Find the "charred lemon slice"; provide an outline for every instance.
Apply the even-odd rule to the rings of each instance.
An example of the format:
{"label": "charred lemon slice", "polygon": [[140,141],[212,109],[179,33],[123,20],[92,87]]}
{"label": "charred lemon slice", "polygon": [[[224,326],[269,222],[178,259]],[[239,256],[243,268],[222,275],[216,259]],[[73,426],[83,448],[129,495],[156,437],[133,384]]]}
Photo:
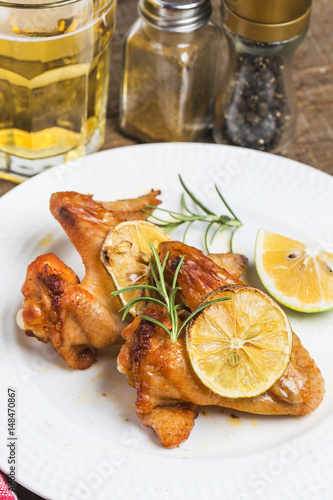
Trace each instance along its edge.
{"label": "charred lemon slice", "polygon": [[230,300],[216,303],[208,306],[189,323],[186,333],[186,340],[188,353],[193,369],[204,385],[215,393],[227,398],[245,398],[257,396],[270,388],[283,374],[290,360],[292,351],[292,331],[287,317],[281,308],[269,297],[261,291],[245,285],[231,285],[217,289],[210,294],[204,302],[207,302],[224,297],[230,297]]}
{"label": "charred lemon slice", "polygon": [[263,284],[274,298],[291,309],[303,312],[318,312],[333,309],[333,254],[316,249],[289,238],[261,229],[258,233],[256,243],[255,262],[258,273]]}
{"label": "charred lemon slice", "polygon": [[[150,284],[151,272],[149,263],[152,256],[152,251],[150,245],[150,241],[157,250],[159,244],[163,241],[173,240],[165,231],[151,223],[144,221],[127,221],[119,224],[109,232],[101,248],[101,260],[105,268],[112,279],[116,290],[135,285],[145,285]],[[120,294],[119,297],[123,305],[127,304],[135,298],[149,295],[148,290],[134,290]],[[139,302],[130,309],[130,313],[134,316],[145,307],[145,302]]]}

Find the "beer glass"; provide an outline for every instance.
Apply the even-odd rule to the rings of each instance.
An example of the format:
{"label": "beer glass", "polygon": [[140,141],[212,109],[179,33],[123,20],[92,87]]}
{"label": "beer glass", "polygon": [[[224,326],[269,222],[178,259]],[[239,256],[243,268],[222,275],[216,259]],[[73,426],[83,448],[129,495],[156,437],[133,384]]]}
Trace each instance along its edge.
{"label": "beer glass", "polygon": [[110,58],[110,45],[115,23],[116,0],[14,0],[0,1],[0,170],[7,172],[13,172],[23,176],[30,176],[38,173],[46,168],[96,151],[104,141]]}

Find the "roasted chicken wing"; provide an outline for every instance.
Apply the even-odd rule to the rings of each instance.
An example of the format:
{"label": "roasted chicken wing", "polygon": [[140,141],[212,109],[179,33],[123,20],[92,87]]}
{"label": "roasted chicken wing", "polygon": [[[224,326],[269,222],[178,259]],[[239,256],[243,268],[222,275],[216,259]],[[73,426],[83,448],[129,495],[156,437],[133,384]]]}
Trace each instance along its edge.
{"label": "roasted chicken wing", "polygon": [[104,203],[93,200],[91,196],[72,192],[56,193],[51,197],[50,208],[53,215],[60,223],[82,258],[86,273],[81,283],[73,271],[52,253],[37,258],[28,268],[26,280],[22,288],[24,298],[22,310],[18,313],[18,326],[45,343],[51,341],[56,350],[72,368],[87,369],[95,360],[94,350],[108,347],[119,340],[121,331],[125,325],[118,312],[120,305],[119,299],[110,297],[114,289],[108,275],[100,261],[100,250],[107,233],[122,220],[137,218],[145,219],[149,217],[139,209],[144,208],[147,204],[156,206],[161,202],[155,197],[160,193],[152,190],[149,194],[136,199]]}
{"label": "roasted chicken wing", "polygon": [[[167,333],[159,326],[138,317],[125,328],[122,334],[126,341],[122,348],[118,358],[118,369],[127,375],[129,383],[137,389],[137,413],[145,426],[154,428],[164,446],[169,447],[177,446],[188,437],[194,424],[198,406],[207,405],[216,405],[252,413],[267,415],[304,415],[316,409],[322,400],[324,392],[324,382],[319,370],[296,335],[294,335],[292,358],[283,376],[265,393],[253,398],[230,399],[219,396],[204,386],[193,370],[187,354],[184,335],[173,344]],[[161,260],[169,253],[166,266],[169,272],[174,272],[181,257],[186,256],[178,276],[178,282],[189,305],[193,309],[213,290],[231,282],[240,282],[231,276],[227,269],[223,269],[213,263],[198,250],[177,242],[166,242],[159,245]],[[149,306],[143,314],[161,322],[170,328],[169,320],[162,306]]]}
{"label": "roasted chicken wing", "polygon": [[248,260],[246,256],[239,254],[229,252],[222,254],[209,254],[208,257],[220,267],[228,271],[228,273],[232,275],[233,278],[240,279],[248,264]]}

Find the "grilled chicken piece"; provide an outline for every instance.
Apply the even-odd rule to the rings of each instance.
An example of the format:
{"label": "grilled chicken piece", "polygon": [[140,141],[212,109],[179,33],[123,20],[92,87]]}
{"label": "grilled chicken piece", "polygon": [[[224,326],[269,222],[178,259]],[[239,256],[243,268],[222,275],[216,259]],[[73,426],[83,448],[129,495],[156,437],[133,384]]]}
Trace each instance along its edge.
{"label": "grilled chicken piece", "polygon": [[84,278],[80,284],[76,274],[53,254],[38,257],[28,268],[26,280],[21,291],[24,296],[23,307],[18,316],[18,325],[32,335],[45,342],[51,341],[56,350],[72,368],[87,369],[95,360],[94,350],[108,347],[120,340],[120,333],[124,326],[118,311],[120,304],[119,299],[110,297],[114,289],[110,279],[100,260],[100,250],[107,233],[122,220],[136,218],[146,219],[148,215],[141,211],[147,204],[157,206],[160,202],[156,197],[160,192],[152,191],[147,195],[135,199],[106,203],[94,201],[91,196],[72,192],[56,193],[52,195],[50,203],[51,212],[60,223],[82,258],[86,273]]}
{"label": "grilled chicken piece", "polygon": [[57,192],[52,195],[50,201],[50,210],[52,214],[61,225],[69,238],[81,256],[86,269],[86,274],[95,273],[100,274],[100,269],[103,268],[103,276],[107,275],[100,261],[100,252],[101,246],[108,232],[120,222],[124,220],[132,220],[136,218],[143,220],[147,219],[148,215],[141,211],[147,204],[157,206],[161,203],[156,197],[160,194],[160,191],[152,191],[148,194],[135,199],[124,200],[113,202],[100,202],[93,200],[91,195],[84,195],[74,192]]}
{"label": "grilled chicken piece", "polygon": [[208,257],[220,267],[225,269],[230,274],[235,278],[240,279],[248,264],[248,260],[246,256],[239,254],[230,252],[222,254],[209,254]]}
{"label": "grilled chicken piece", "polygon": [[72,270],[53,254],[51,253],[39,257],[29,265],[25,282],[22,288],[22,292],[25,297],[23,307],[18,316],[18,325],[27,331],[27,335],[35,337],[43,342],[51,342],[57,353],[63,357],[71,368],[84,369],[89,368],[95,360],[94,349],[101,349],[109,346],[118,339],[118,332],[122,325],[118,318],[109,311],[107,305],[101,301],[84,286]]}
{"label": "grilled chicken piece", "polygon": [[[184,335],[173,344],[165,331],[157,325],[138,317],[121,332],[126,341],[118,357],[118,369],[128,377],[129,383],[137,389],[137,414],[146,426],[150,426],[154,428],[164,446],[171,447],[177,446],[188,437],[194,424],[196,406],[215,405],[262,415],[303,415],[314,411],[322,401],[324,393],[324,381],[318,368],[296,335],[294,335],[292,358],[283,376],[265,393],[253,398],[230,399],[219,396],[204,386],[193,370],[187,354]],[[214,264],[200,251],[178,242],[166,242],[159,245],[161,260],[170,251],[166,266],[171,274],[175,269],[180,258],[186,256],[179,274],[178,282],[190,307],[195,309],[204,296],[216,288],[230,283],[231,275]],[[142,313],[161,322],[169,328],[170,324],[163,308],[159,306],[150,306]],[[192,415],[184,405],[191,404]]]}
{"label": "grilled chicken piece", "polygon": [[[178,275],[178,285],[182,288],[182,292],[190,308],[194,310],[201,301],[205,299],[210,292],[224,285],[231,284],[244,284],[238,277],[231,275],[227,269],[221,267],[210,258],[205,256],[202,251],[177,241],[171,241],[172,245],[168,247],[167,242],[160,243],[159,247],[160,259],[163,262],[169,249],[170,252],[168,260],[165,268],[167,273],[173,275],[183,255],[185,255],[185,259]],[[228,265],[228,258],[224,260],[225,265]],[[232,261],[233,268],[237,266]]]}
{"label": "grilled chicken piece", "polygon": [[156,198],[162,191],[157,191],[151,190],[151,192],[146,195],[143,195],[137,198],[131,199],[118,200],[113,202],[100,202],[107,211],[112,211],[121,221],[134,220],[146,220],[149,216],[142,211],[143,208],[152,214],[153,210],[146,208],[146,204],[147,205],[157,206],[162,202]]}
{"label": "grilled chicken piece", "polygon": [[153,428],[161,441],[161,444],[167,448],[172,448],[178,446],[188,438],[194,426],[194,419],[198,416],[199,408],[198,406],[190,403],[186,403],[182,404],[177,404],[172,406],[156,407],[149,413],[145,415],[140,415],[140,417],[144,426]]}

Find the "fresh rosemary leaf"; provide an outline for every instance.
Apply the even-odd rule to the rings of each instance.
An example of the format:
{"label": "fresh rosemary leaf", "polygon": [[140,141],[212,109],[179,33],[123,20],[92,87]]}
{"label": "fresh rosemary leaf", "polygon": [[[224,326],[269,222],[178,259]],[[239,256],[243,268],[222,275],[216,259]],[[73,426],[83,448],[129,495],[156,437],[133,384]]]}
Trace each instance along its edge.
{"label": "fresh rosemary leaf", "polygon": [[162,328],[170,335],[170,332],[166,326],[157,320],[156,320],[153,318],[140,314],[138,314],[139,317],[150,322],[155,324],[161,327]]}
{"label": "fresh rosemary leaf", "polygon": [[[178,176],[184,191],[181,196],[181,204],[185,213],[181,213],[149,205],[146,206],[147,209],[154,209],[168,214],[171,220],[166,220],[154,214],[150,214],[148,210],[142,209],[142,211],[150,216],[150,220],[158,226],[163,228],[169,234],[181,226],[186,225],[183,235],[183,242],[185,242],[186,237],[190,228],[194,222],[200,221],[206,223],[207,227],[204,234],[204,244],[206,252],[210,254],[209,245],[209,240],[211,245],[217,234],[227,229],[231,229],[230,242],[230,251],[233,251],[233,241],[234,235],[237,229],[242,226],[242,223],[235,214],[223,196],[217,185],[215,185],[215,189],[225,208],[229,211],[230,215],[218,215],[213,212],[200,201],[189,189],[180,175]],[[188,207],[185,194],[191,199],[195,206],[202,210],[205,213],[196,213]],[[218,226],[213,230],[213,228],[214,225]],[[209,235],[213,231],[212,237]]]}
{"label": "fresh rosemary leaf", "polygon": [[195,196],[188,188],[184,182],[180,174],[178,176],[181,183],[185,191],[190,197],[194,202],[197,205],[205,212],[209,215],[215,215],[212,211],[203,205],[203,203],[198,200]]}
{"label": "fresh rosemary leaf", "polygon": [[[171,326],[170,330],[162,323],[146,315],[138,314],[138,316],[159,326],[165,330],[169,335],[173,344],[177,339],[181,332],[188,322],[199,312],[210,305],[220,301],[229,300],[227,296],[207,303],[200,306],[187,317],[179,328],[179,317],[178,315],[181,310],[185,310],[191,312],[187,306],[180,304],[176,304],[176,298],[177,292],[181,291],[181,287],[177,285],[178,276],[184,260],[185,256],[182,256],[175,271],[171,289],[168,294],[164,274],[166,263],[170,253],[168,251],[162,263],[157,252],[151,241],[150,244],[154,259],[150,259],[150,268],[152,277],[154,281],[155,285],[139,285],[131,286],[112,292],[111,296],[116,296],[130,290],[137,289],[148,290],[153,291],[159,295],[161,299],[153,297],[138,297],[133,299],[119,310],[119,312],[124,311],[122,317],[123,321],[127,316],[130,310],[136,303],[143,302],[150,302],[156,304],[165,308],[166,313],[170,320]],[[157,272],[155,271],[156,266]]]}
{"label": "fresh rosemary leaf", "polygon": [[111,293],[111,297],[112,295],[113,297],[124,293],[128,291],[137,290],[141,290],[146,289],[151,290],[155,290],[156,287],[151,285],[131,285],[129,286],[115,291]]}

